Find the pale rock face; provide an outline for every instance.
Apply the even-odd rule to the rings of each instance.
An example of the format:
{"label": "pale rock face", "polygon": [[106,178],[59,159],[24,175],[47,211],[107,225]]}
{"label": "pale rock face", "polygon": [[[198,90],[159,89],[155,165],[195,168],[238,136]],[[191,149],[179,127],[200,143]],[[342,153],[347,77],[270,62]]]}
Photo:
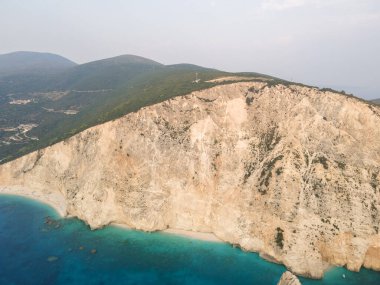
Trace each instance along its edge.
{"label": "pale rock face", "polygon": [[354,98],[306,87],[278,85],[270,88],[264,83],[245,82],[220,86],[179,97],[145,108],[116,120],[89,129],[64,141],[0,166],[0,187],[21,187],[41,193],[59,193],[64,196],[68,215],[76,216],[85,221],[94,229],[114,222],[145,231],[152,231],[172,228],[213,233],[222,240],[239,245],[246,250],[259,252],[261,256],[269,260],[283,263],[294,273],[320,279],[329,265],[341,265],[357,271],[362,266],[380,270],[380,237],[379,233],[380,205],[380,108],[371,106]]}
{"label": "pale rock face", "polygon": [[278,284],[276,285],[301,285],[301,284],[297,277],[290,272],[289,271],[285,271],[287,272],[284,272]]}

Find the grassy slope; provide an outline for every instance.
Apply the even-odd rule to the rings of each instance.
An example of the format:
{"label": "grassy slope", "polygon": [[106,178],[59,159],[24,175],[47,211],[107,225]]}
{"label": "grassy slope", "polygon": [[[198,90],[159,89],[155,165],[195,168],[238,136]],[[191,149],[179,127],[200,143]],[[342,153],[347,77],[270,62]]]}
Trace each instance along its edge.
{"label": "grassy slope", "polygon": [[[183,95],[193,91],[211,87],[217,84],[203,82],[196,84],[192,83],[196,71],[204,81],[225,75],[226,73],[219,71],[191,65],[179,65],[165,66],[155,62],[135,57],[125,57],[95,62],[75,67],[58,75],[45,76],[31,82],[23,77],[19,80],[13,78],[11,84],[0,89],[0,128],[3,121],[8,125],[16,126],[21,123],[36,123],[40,125],[28,133],[29,136],[37,136],[40,141],[33,141],[23,144],[14,144],[0,147],[0,160],[3,159],[2,163],[13,159],[37,149],[42,148],[62,140],[89,127],[117,118],[131,112],[135,111],[144,106],[150,105],[179,95]],[[31,96],[25,91],[74,90],[96,90],[98,89],[113,89],[105,92],[83,93],[71,92],[66,96],[56,101],[45,99],[39,99],[38,103],[25,105],[8,105],[8,99],[3,95],[15,90],[21,94]],[[45,112],[42,108],[67,109],[73,106],[80,107],[80,112],[74,116],[69,116],[62,114]]]}
{"label": "grassy slope", "polygon": [[[205,81],[224,76],[244,76],[265,78],[272,79],[268,83],[269,87],[279,84],[288,85],[293,84],[304,85],[287,81],[257,73],[238,73],[234,74],[187,64],[170,65],[166,66],[150,60],[134,56],[123,56],[72,67],[61,73],[39,76],[33,75],[29,77],[21,76],[20,78],[14,77],[5,84],[0,84],[0,126],[16,126],[21,123],[36,123],[40,125],[27,134],[31,136],[37,136],[40,140],[6,146],[0,146],[0,162],[4,163],[35,150],[51,145],[95,125],[118,118],[128,113],[136,111],[142,107],[161,102],[170,98],[227,83],[209,83]],[[13,92],[20,92],[24,97],[34,91],[69,90],[97,90],[100,89],[108,89],[104,92],[85,93],[71,92],[58,100],[51,100],[44,98],[39,98],[38,103],[25,105],[9,105],[5,94]],[[79,108],[80,112],[73,117],[58,113],[49,113],[43,110],[42,107],[56,109],[69,109],[73,107]],[[196,71],[202,80],[199,84],[193,83]]]}

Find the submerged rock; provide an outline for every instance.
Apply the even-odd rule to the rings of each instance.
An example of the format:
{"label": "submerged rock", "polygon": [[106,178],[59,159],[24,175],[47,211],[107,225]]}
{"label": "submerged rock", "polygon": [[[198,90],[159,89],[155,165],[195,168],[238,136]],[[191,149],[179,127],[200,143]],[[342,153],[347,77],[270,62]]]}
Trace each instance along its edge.
{"label": "submerged rock", "polygon": [[58,260],[58,257],[54,256],[49,256],[47,259],[48,262],[53,262]]}

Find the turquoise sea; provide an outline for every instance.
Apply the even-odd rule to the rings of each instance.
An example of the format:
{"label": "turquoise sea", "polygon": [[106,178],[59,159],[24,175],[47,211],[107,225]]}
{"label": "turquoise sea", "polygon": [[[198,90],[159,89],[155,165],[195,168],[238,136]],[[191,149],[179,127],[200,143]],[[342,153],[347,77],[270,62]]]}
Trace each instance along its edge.
{"label": "turquoise sea", "polygon": [[[123,229],[111,226],[100,230],[92,231],[82,222],[76,219],[61,219],[51,207],[32,200],[16,196],[0,195],[0,284],[146,284],[240,284],[275,285],[285,270],[283,266],[264,261],[257,254],[244,252],[227,244],[201,241],[163,233],[147,233]],[[342,268],[335,268],[328,272],[323,280],[310,280],[301,278],[302,283],[315,285],[330,284],[338,285],[343,284],[380,285],[380,273],[364,269],[359,273],[354,273]],[[341,278],[344,273],[346,278]]]}

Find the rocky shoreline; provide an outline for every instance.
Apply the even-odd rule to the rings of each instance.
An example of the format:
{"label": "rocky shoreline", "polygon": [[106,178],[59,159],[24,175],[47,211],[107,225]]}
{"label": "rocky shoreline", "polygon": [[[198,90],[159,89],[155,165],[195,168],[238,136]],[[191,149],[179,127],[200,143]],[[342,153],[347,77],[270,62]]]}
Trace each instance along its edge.
{"label": "rocky shoreline", "polygon": [[301,285],[301,283],[296,276],[291,273],[292,272],[287,271],[281,276],[280,280],[277,285]]}
{"label": "rocky shoreline", "polygon": [[64,199],[65,207],[61,212],[85,220],[93,229],[117,222],[137,230],[158,231],[170,228],[212,233],[218,238],[247,250],[257,252],[266,259],[283,264],[296,274],[313,278],[321,278],[330,265],[343,266],[357,272],[362,266],[380,271],[380,140],[380,109],[351,97],[307,87],[278,85],[272,86],[262,82],[243,82],[214,87],[147,107],[116,120],[86,130],[66,140],[0,166],[0,188],[19,187],[25,195],[36,193],[47,202],[55,203],[53,197]]}

